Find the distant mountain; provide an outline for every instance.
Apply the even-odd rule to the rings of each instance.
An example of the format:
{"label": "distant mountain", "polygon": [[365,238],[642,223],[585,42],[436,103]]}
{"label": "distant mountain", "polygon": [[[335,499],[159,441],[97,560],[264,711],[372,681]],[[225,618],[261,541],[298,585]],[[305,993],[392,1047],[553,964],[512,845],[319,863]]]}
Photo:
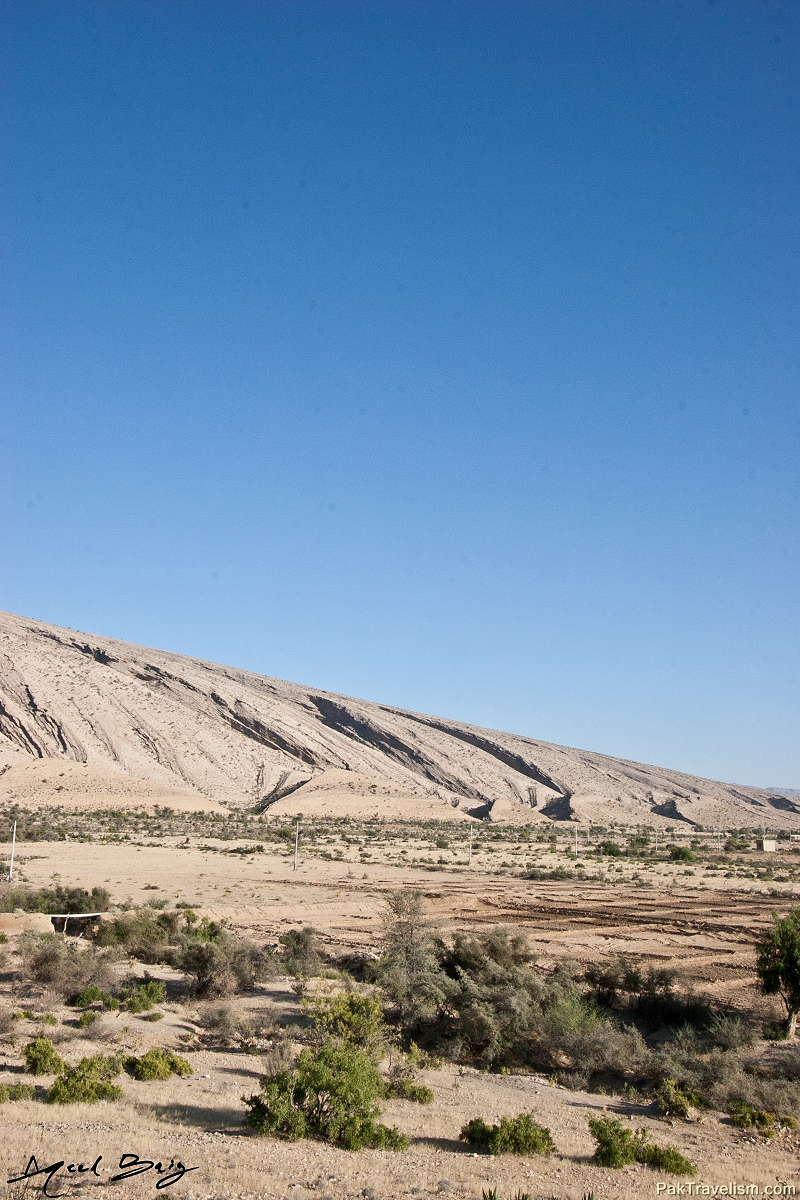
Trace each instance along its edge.
{"label": "distant mountain", "polygon": [[0,614],[0,799],[28,805],[117,806],[166,803],[178,807],[255,809],[275,813],[448,817],[457,820],[478,817],[517,821],[581,821],[696,825],[701,827],[768,826],[800,829],[798,792],[742,787],[348,697],[172,653],[58,627],[11,614]]}

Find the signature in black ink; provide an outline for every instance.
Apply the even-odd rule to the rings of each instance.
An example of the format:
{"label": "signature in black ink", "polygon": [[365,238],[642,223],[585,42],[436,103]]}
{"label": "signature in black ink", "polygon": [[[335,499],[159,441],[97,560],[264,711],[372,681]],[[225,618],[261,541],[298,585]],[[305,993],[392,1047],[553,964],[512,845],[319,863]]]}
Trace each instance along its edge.
{"label": "signature in black ink", "polygon": [[[31,1155],[23,1172],[7,1180],[8,1184],[35,1179],[43,1179],[41,1186],[42,1195],[49,1198],[65,1195],[65,1189],[55,1190],[62,1183],[68,1188],[78,1182],[80,1176],[93,1175],[99,1179],[105,1171],[102,1155],[98,1155],[91,1164],[69,1163],[63,1159],[40,1166],[35,1156]],[[182,1161],[171,1158],[168,1163],[140,1157],[137,1153],[123,1153],[114,1168],[115,1172],[105,1181],[110,1184],[119,1183],[151,1171],[158,1177],[155,1186],[156,1190],[163,1190],[180,1181],[188,1173],[199,1168],[187,1167]]]}

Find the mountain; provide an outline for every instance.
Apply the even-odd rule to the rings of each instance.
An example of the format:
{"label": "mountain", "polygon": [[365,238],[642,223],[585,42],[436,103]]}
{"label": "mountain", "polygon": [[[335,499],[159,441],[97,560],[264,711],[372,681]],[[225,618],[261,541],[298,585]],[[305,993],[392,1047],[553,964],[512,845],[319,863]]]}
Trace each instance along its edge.
{"label": "mountain", "polygon": [[180,655],[62,628],[11,614],[0,614],[0,801],[32,805],[107,807],[166,804],[174,808],[251,809],[272,813],[443,817],[460,821],[474,817],[519,821],[584,821],[669,824],[688,823],[703,827],[768,826],[800,829],[800,804],[796,798],[729,784],[356,699]]}

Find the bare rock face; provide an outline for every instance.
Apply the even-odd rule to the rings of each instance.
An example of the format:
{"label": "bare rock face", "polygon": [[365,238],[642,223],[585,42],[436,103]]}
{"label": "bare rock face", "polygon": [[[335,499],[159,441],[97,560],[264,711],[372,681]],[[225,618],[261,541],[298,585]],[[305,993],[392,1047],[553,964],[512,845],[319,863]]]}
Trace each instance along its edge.
{"label": "bare rock face", "polygon": [[31,804],[117,805],[172,801],[174,806],[247,808],[266,813],[305,811],[335,815],[432,816],[532,822],[589,821],[662,824],[687,823],[705,827],[761,826],[800,828],[800,804],[796,798],[722,783],[338,695],[175,654],[72,631],[10,614],[0,614],[0,800]]}

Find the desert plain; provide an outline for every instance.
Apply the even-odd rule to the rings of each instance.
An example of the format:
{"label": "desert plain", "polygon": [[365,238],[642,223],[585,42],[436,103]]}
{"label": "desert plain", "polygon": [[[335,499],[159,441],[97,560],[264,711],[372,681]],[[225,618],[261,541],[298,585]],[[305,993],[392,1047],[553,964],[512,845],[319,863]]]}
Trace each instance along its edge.
{"label": "desert plain", "polygon": [[[609,1199],[650,1195],[687,1181],[639,1162],[614,1169],[597,1165],[587,1119],[609,1115],[679,1151],[696,1165],[695,1186],[757,1186],[763,1194],[795,1194],[800,1133],[788,1111],[769,1130],[737,1124],[721,1101],[696,1096],[686,1117],[659,1108],[657,1089],[556,1053],[547,1068],[471,1061],[467,1053],[422,1056],[415,1081],[433,1093],[428,1104],[390,1095],[380,1103],[381,1119],[408,1137],[408,1148],[343,1150],[311,1138],[262,1137],[246,1124],[244,1098],[257,1093],[277,1044],[293,1053],[315,1045],[309,1006],[335,994],[377,994],[369,969],[386,950],[388,900],[401,893],[419,898],[426,936],[448,946],[461,935],[480,941],[499,929],[520,937],[542,981],[568,971],[594,1013],[597,968],[624,961],[660,979],[688,1021],[706,1010],[728,1041],[681,1029],[681,1017],[644,1029],[653,1054],[689,1038],[704,1062],[769,1078],[777,1055],[788,1104],[797,1101],[797,1047],[775,1032],[783,1015],[778,997],[763,995],[756,972],[756,944],[774,920],[800,902],[800,814],[793,795],[724,784],[393,710],[8,616],[4,623],[0,814],[6,875],[15,821],[14,879],[0,884],[2,951],[0,1085],[31,1084],[36,1094],[0,1105],[3,1180],[21,1174],[32,1154],[39,1166],[64,1162],[48,1194],[81,1194],[98,1187],[137,1197],[156,1194],[156,1168],[111,1185],[121,1154],[192,1169],[161,1191],[190,1200],[398,1200],[402,1197]],[[136,912],[185,914],[272,954],[272,971],[247,986],[200,994],[175,963],[143,961],[124,947],[112,961],[115,980],[164,984],[159,1002],[137,1013],[124,1004],[82,1003],[28,968],[36,936],[90,953],[90,929],[54,934],[49,912],[13,900],[51,888],[103,890],[101,925]],[[45,1103],[54,1075],[26,1072],[24,1046],[47,1037],[68,1064],[99,1052],[139,1056],[156,1046],[176,1051],[192,1073],[148,1081],[120,1074],[120,1098],[93,1103]],[[553,1135],[549,1154],[479,1154],[458,1135],[472,1117],[492,1122],[528,1111]],[[286,947],[306,929],[317,963],[310,971],[291,962]],[[5,1184],[8,1197],[41,1195],[43,1177]],[[616,1013],[614,1028],[637,1024],[633,1006]],[[776,850],[762,848],[763,832],[774,838]],[[66,1172],[79,1162],[96,1170]]]}

